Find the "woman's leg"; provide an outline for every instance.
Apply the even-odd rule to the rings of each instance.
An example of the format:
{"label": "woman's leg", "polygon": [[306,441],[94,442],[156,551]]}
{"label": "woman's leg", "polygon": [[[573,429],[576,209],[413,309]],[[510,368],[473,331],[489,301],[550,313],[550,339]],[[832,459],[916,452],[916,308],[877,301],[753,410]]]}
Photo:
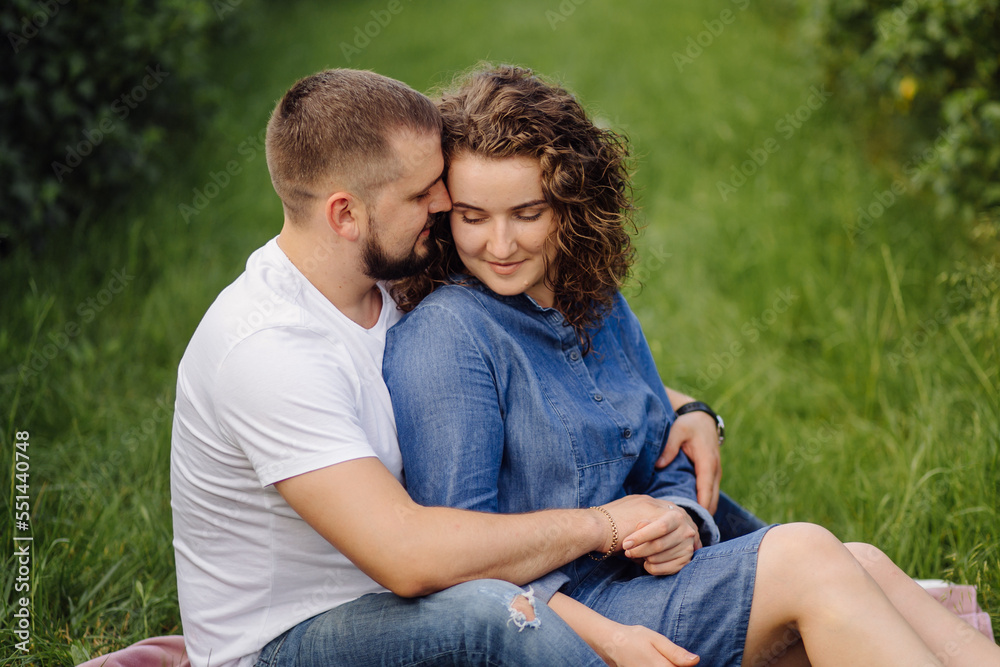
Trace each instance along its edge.
{"label": "woman's leg", "polygon": [[827,530],[810,524],[788,524],[773,528],[765,536],[760,546],[752,605],[742,665],[746,667],[773,663],[773,647],[795,632],[801,636],[811,664],[815,666],[857,664],[909,667],[941,667],[941,663],[845,546]]}
{"label": "woman's leg", "polygon": [[805,650],[803,643],[798,641],[779,654],[769,661],[756,662],[755,667],[812,667]]}
{"label": "woman's leg", "polygon": [[978,667],[985,665],[1000,665],[1000,648],[971,626],[950,612],[929,595],[876,547],[862,543],[849,543],[845,545],[883,590],[886,596],[942,663],[949,666]]}

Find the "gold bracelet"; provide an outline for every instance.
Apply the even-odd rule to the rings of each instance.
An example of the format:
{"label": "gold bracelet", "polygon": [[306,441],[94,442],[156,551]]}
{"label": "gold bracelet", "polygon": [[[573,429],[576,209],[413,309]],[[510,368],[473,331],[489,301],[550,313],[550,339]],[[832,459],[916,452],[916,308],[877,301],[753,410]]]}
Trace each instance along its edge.
{"label": "gold bracelet", "polygon": [[592,554],[588,554],[592,559],[599,562],[603,561],[612,555],[616,550],[619,538],[618,529],[612,516],[608,510],[601,506],[593,506],[589,509],[594,509],[603,513],[608,519],[611,524],[613,538],[610,549],[602,557],[598,558]]}

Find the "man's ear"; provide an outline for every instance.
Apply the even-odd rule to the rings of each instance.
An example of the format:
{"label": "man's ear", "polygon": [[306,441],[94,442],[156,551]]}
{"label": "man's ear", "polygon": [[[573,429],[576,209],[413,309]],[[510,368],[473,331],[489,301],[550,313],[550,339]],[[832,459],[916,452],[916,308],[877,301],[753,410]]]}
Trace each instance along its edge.
{"label": "man's ear", "polygon": [[368,218],[368,212],[364,202],[354,195],[345,191],[339,191],[332,194],[325,203],[326,221],[335,234],[351,241],[356,241],[360,235],[361,227]]}

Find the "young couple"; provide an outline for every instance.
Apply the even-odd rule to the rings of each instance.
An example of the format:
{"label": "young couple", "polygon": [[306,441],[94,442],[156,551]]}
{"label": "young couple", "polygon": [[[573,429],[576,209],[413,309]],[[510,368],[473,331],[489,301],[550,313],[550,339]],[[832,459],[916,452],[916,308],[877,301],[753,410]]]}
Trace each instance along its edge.
{"label": "young couple", "polygon": [[180,364],[171,458],[171,485],[178,586],[185,638],[193,665],[646,665],[840,665],[982,665],[1000,662],[1000,649],[946,611],[871,545],[844,545],[823,528],[801,523],[765,528],[718,492],[720,423],[704,405],[663,387],[638,323],[618,291],[634,256],[627,231],[631,202],[623,139],[592,124],[573,97],[520,68],[478,70],[436,105],[399,82],[368,72],[332,69],[301,80],[279,101],[267,128],[267,163],[286,215],[280,234],[249,258],[245,272],[217,298],[199,326]]}

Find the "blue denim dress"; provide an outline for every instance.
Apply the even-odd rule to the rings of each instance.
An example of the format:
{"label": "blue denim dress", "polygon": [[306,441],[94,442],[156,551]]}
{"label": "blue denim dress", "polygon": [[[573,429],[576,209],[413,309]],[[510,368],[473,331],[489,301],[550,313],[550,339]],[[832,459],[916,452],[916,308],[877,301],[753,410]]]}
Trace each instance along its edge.
{"label": "blue denim dress", "polygon": [[740,665],[753,591],[757,549],[766,529],[719,544],[718,529],[710,515],[697,504],[693,466],[682,452],[665,470],[653,468],[675,417],[638,321],[620,293],[599,327],[592,331],[592,352],[584,357],[574,331],[556,310],[538,306],[528,295],[499,296],[476,281],[439,288],[387,333],[383,372],[392,397],[408,492],[418,503],[504,513],[599,505],[636,492],[670,500],[686,509],[700,526],[705,547],[676,575],[653,577],[624,557],[598,563],[585,556],[532,583],[538,599],[548,600],[557,590],[622,623],[645,625],[700,656],[704,665]]}

